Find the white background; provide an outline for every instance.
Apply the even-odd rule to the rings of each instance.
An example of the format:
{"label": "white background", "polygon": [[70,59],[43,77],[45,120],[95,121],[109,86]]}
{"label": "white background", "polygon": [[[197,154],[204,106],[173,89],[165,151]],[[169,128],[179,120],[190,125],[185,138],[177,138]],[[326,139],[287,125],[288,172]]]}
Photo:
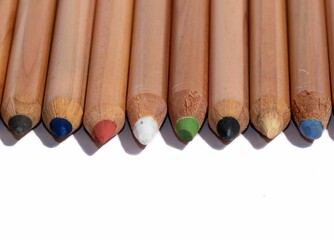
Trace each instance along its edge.
{"label": "white background", "polygon": [[134,139],[127,124],[121,133],[98,150],[83,128],[61,143],[56,142],[41,124],[18,142],[1,123],[0,127],[0,209],[0,239],[44,239],[155,239],[193,239],[228,239],[285,240],[334,239],[334,120],[333,116],[328,128],[320,139],[312,143],[303,140],[292,121],[284,132],[270,142],[261,137],[252,127],[228,145],[223,144],[210,130],[206,121],[199,134],[193,141],[186,145],[177,140],[168,119],[164,124],[159,135],[145,148],[141,148]]}

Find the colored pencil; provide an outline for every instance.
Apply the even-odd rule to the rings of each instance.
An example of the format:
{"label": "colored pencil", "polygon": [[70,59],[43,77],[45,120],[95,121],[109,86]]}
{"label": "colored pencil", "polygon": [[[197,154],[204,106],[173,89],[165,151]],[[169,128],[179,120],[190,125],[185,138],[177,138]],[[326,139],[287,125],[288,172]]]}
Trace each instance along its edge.
{"label": "colored pencil", "polygon": [[232,140],[245,130],[249,122],[249,115],[248,104],[249,100],[248,85],[249,78],[248,59],[248,4],[247,0],[212,0],[210,5],[211,9],[210,20],[210,66],[209,89],[209,103],[208,118],[210,128],[223,140]]}
{"label": "colored pencil", "polygon": [[103,144],[119,132],[124,127],[125,117],[126,94],[127,86],[131,35],[133,4],[134,0],[97,0],[96,5],[95,19],[93,35],[90,65],[83,121],[85,128],[95,141],[100,144]]}
{"label": "colored pencil", "polygon": [[287,34],[286,15],[286,4],[285,0],[277,0],[273,1],[261,0],[252,0],[250,3],[250,116],[251,122],[256,129],[267,138],[272,139],[284,130],[290,121],[289,77],[288,62]]}
{"label": "colored pencil", "polygon": [[151,141],[158,132],[166,116],[167,112],[168,71],[169,67],[170,19],[171,21],[171,0],[137,0],[135,5],[134,16],[134,23],[131,52],[130,69],[127,103],[127,115],[133,133],[136,138],[141,144],[146,145]]}
{"label": "colored pencil", "polygon": [[0,3],[0,102],[1,102],[4,86],[6,75],[7,68],[9,57],[11,46],[15,20],[17,9],[17,0],[2,0]]}
{"label": "colored pencil", "polygon": [[301,133],[306,138],[312,140],[320,138],[324,129],[327,127],[331,112],[331,101],[329,68],[325,13],[324,0],[288,0],[288,7],[289,43],[290,65],[291,89],[291,107],[293,118]]}
{"label": "colored pencil", "polygon": [[171,49],[170,64],[169,98],[168,102],[169,114],[174,130],[181,141],[191,141],[196,135],[200,129],[206,116],[208,101],[208,53],[209,31],[209,1],[203,0],[174,0],[172,8]]}
{"label": "colored pencil", "polygon": [[53,135],[56,139],[62,139],[66,137],[76,130],[81,125],[84,105],[86,87],[92,31],[95,7],[95,0],[59,0],[58,4],[54,35],[53,40],[50,58],[50,62],[45,92],[42,116],[43,122],[47,128]]}
{"label": "colored pencil", "polygon": [[334,105],[334,1],[332,0],[325,0],[326,6],[326,15],[327,35],[329,51],[330,69],[331,86],[332,108]]}
{"label": "colored pencil", "polygon": [[41,116],[41,110],[50,48],[53,26],[56,2],[55,0],[44,1],[34,0],[19,0],[15,26],[8,67],[1,108],[2,117],[5,123],[15,136],[21,137],[38,124]]}

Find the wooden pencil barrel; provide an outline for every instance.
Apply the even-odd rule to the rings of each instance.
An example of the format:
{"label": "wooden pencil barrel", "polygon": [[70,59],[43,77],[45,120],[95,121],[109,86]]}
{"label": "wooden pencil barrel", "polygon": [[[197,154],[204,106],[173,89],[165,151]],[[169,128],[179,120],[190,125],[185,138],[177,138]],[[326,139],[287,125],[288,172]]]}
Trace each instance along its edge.
{"label": "wooden pencil barrel", "polygon": [[325,15],[325,8],[323,0],[288,0],[288,7],[289,43],[291,90],[291,108],[294,119],[298,126],[303,119],[317,119],[326,129],[331,113],[331,107],[330,82],[326,28]]}
{"label": "wooden pencil barrel", "polygon": [[127,101],[127,114],[130,125],[133,129],[136,122],[143,117],[151,116],[156,122],[159,129],[166,116],[167,110],[168,77],[169,63],[170,28],[171,14],[171,0],[137,0],[135,5],[134,16],[134,21],[131,53],[130,68]]}
{"label": "wooden pencil barrel", "polygon": [[54,133],[50,127],[51,121],[56,118],[66,119],[72,126],[69,134],[77,129],[81,124],[84,106],[90,52],[95,6],[95,0],[58,0],[57,13],[50,57],[50,62],[47,81],[46,85],[42,117],[46,127]]}
{"label": "wooden pencil barrel", "polygon": [[10,50],[12,42],[12,39],[14,28],[15,19],[17,10],[18,0],[2,0],[0,3],[0,102],[2,97],[5,80],[6,76],[7,66],[9,58]]}
{"label": "wooden pencil barrel", "polygon": [[327,36],[329,49],[328,48],[329,53],[330,65],[331,88],[332,106],[334,105],[334,1],[332,0],[325,0],[326,6],[325,4],[326,12],[326,16],[327,30],[328,38]]}
{"label": "wooden pencil barrel", "polygon": [[178,120],[189,117],[196,120],[197,130],[201,126],[206,116],[208,101],[208,75],[209,19],[209,1],[203,0],[177,0],[173,1],[171,44],[170,69],[169,94],[168,106],[169,108],[169,114],[174,130]]}
{"label": "wooden pencil barrel", "polygon": [[85,105],[85,110],[83,122],[86,129],[92,135],[96,135],[94,130],[96,125],[103,120],[111,121],[116,125],[112,135],[116,134],[122,129],[125,119],[125,112],[127,88],[131,35],[133,8],[134,0],[97,0],[96,6],[96,10],[90,61],[89,75]]}
{"label": "wooden pencil barrel", "polygon": [[236,119],[240,125],[239,129],[239,133],[244,131],[248,125],[249,119],[249,113],[248,109],[249,101],[249,84],[248,49],[248,4],[247,0],[211,0],[210,27],[210,64],[209,99],[209,107],[208,118],[211,129],[218,135],[222,135],[217,132],[217,126],[220,120],[225,117],[232,117]]}
{"label": "wooden pencil barrel", "polygon": [[46,78],[51,40],[52,36],[53,27],[56,4],[55,0],[42,1],[36,0],[20,0],[18,7],[13,38],[8,66],[6,80],[1,109],[1,113],[4,121],[8,127],[11,118],[17,116],[24,116],[30,120],[29,127],[24,127],[17,131],[13,129],[14,133],[18,135],[25,133],[33,127],[40,121],[45,82]]}
{"label": "wooden pencil barrel", "polygon": [[250,119],[255,128],[265,136],[271,139],[278,135],[288,124],[290,120],[289,78],[288,61],[287,35],[286,14],[286,0],[280,0],[271,1],[263,0],[252,0],[250,3],[250,93]]}

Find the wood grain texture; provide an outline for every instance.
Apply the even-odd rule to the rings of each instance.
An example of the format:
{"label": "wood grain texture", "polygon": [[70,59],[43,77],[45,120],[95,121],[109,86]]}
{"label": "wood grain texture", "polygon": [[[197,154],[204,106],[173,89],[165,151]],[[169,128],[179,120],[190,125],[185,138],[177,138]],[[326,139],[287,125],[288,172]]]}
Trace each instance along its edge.
{"label": "wood grain texture", "polygon": [[97,0],[92,46],[90,65],[84,116],[83,122],[87,131],[91,134],[95,125],[104,120],[112,120],[116,125],[116,134],[121,130],[124,124],[128,76],[131,35],[133,8],[134,0]]}
{"label": "wood grain texture", "polygon": [[261,0],[252,0],[250,3],[250,118],[254,127],[265,136],[271,139],[277,136],[283,130],[284,130],[290,121],[289,77],[288,60],[287,35],[286,14],[286,4],[285,0],[277,0],[273,1]]}
{"label": "wood grain texture", "polygon": [[134,125],[140,118],[150,116],[156,119],[159,129],[165,118],[167,111],[168,73],[169,67],[170,26],[171,16],[171,0],[136,0],[134,15],[134,21],[131,54],[129,80],[127,102],[127,114],[130,125],[133,129]]}
{"label": "wood grain texture", "polygon": [[172,124],[175,128],[176,121],[185,117],[192,117],[196,118],[200,126],[202,125],[207,113],[208,99],[208,64],[209,30],[209,1],[203,0],[176,0],[173,2],[172,19],[171,48],[170,65],[169,98],[168,102],[169,114]]}
{"label": "wood grain texture", "polygon": [[331,88],[332,106],[334,106],[334,1],[332,0],[325,0],[326,15],[327,31],[327,35],[329,51],[330,68]]}
{"label": "wood grain texture", "polygon": [[0,3],[0,100],[1,102],[3,92],[6,75],[7,68],[9,57],[11,46],[15,20],[17,10],[18,0],[2,0]]}
{"label": "wood grain texture", "polygon": [[233,117],[239,122],[240,128],[240,132],[244,131],[248,125],[249,119],[249,82],[248,51],[248,4],[247,0],[211,0],[210,45],[210,67],[209,90],[209,103],[208,118],[211,129],[217,134],[217,125],[220,120],[225,117]]}
{"label": "wood grain texture", "polygon": [[31,119],[33,128],[40,120],[42,103],[50,49],[56,4],[55,0],[42,1],[36,0],[20,0],[18,7],[14,33],[9,61],[5,86],[1,108],[1,113],[4,121],[7,125],[10,118],[16,115],[24,115]]}
{"label": "wood grain texture", "polygon": [[316,119],[321,122],[324,128],[326,128],[331,114],[331,106],[330,81],[326,29],[324,0],[288,0],[288,7],[289,41],[290,66],[291,88],[291,111],[294,119],[298,126],[300,121],[306,119]]}
{"label": "wood grain texture", "polygon": [[43,111],[42,115],[45,126],[49,129],[49,124],[51,120],[57,117],[67,119],[72,125],[72,133],[80,126],[82,118],[85,98],[86,87],[89,59],[91,46],[92,30],[95,7],[95,0],[59,0],[58,4],[52,48],[50,58],[50,62],[44,100]]}

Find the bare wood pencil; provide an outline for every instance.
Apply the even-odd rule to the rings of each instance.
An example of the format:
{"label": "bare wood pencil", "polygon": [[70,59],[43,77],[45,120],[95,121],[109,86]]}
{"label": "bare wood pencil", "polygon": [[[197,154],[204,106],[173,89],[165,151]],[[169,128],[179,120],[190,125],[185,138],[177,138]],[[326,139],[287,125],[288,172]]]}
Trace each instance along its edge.
{"label": "bare wood pencil", "polygon": [[18,7],[14,33],[8,66],[6,81],[3,95],[3,99],[1,107],[1,113],[4,121],[9,128],[15,135],[20,136],[24,135],[40,121],[44,89],[51,41],[56,3],[55,0],[44,1],[34,0],[20,0]]}
{"label": "bare wood pencil", "polygon": [[326,5],[326,15],[327,31],[327,35],[329,51],[330,67],[331,88],[332,106],[334,106],[334,1],[332,0],[325,0]]}
{"label": "bare wood pencil", "polygon": [[168,70],[169,64],[169,48],[170,34],[171,4],[171,0],[137,0],[135,5],[134,20],[131,54],[130,71],[127,102],[127,115],[133,134],[141,144],[146,145],[151,141],[158,131],[166,117],[167,111]]}
{"label": "bare wood pencil", "polygon": [[286,4],[285,0],[277,0],[273,1],[261,0],[252,0],[250,3],[250,118],[253,125],[256,129],[269,139],[276,137],[280,132],[284,130],[290,121],[289,77],[288,64],[287,34],[286,17]]}
{"label": "bare wood pencil", "polygon": [[325,15],[325,8],[323,0],[288,0],[288,7],[289,41],[290,66],[291,86],[291,108],[293,117],[302,135],[307,138],[313,140],[319,138],[324,130],[327,126],[331,113],[331,104],[329,67],[328,56]]}
{"label": "bare wood pencil", "polygon": [[0,3],[0,102],[2,97],[7,68],[11,46],[15,20],[17,9],[17,0],[2,0]]}
{"label": "bare wood pencil", "polygon": [[65,138],[79,127],[82,121],[86,87],[89,59],[91,45],[92,31],[95,7],[95,0],[59,0],[55,25],[55,29],[50,58],[50,62],[44,100],[42,116],[44,124],[57,139]]}
{"label": "bare wood pencil", "polygon": [[130,47],[133,9],[134,0],[97,0],[96,6],[95,21],[93,34],[91,58],[90,62],[89,75],[83,122],[86,129],[95,141],[102,144],[104,143],[120,131],[124,125],[125,117],[126,94],[127,88]]}
{"label": "bare wood pencil", "polygon": [[245,130],[249,122],[249,93],[248,43],[248,4],[247,0],[211,0],[210,45],[210,67],[209,90],[209,103],[208,118],[211,129],[220,137],[224,140],[232,140]]}
{"label": "bare wood pencil", "polygon": [[168,109],[170,118],[175,131],[181,141],[191,141],[198,132],[206,116],[208,101],[208,53],[209,31],[209,1],[203,0],[173,0],[171,43],[170,70]]}

